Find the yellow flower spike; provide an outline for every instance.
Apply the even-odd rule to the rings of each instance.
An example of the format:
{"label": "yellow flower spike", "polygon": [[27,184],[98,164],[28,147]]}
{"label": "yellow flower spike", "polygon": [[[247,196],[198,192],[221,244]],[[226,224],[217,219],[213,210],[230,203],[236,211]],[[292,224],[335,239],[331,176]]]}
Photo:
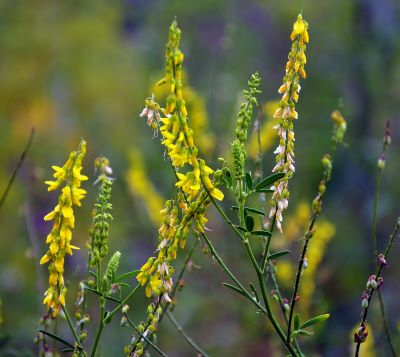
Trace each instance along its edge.
{"label": "yellow flower spike", "polygon": [[308,39],[308,23],[304,21],[302,15],[299,14],[296,21],[293,26],[293,30],[291,35],[292,47],[288,57],[288,61],[286,65],[286,72],[284,77],[284,81],[278,92],[283,95],[274,116],[278,120],[278,124],[273,127],[278,131],[279,145],[274,152],[276,155],[276,164],[272,171],[276,173],[285,173],[285,180],[279,180],[274,183],[274,192],[271,201],[271,207],[269,215],[270,219],[276,219],[276,226],[282,232],[283,211],[287,209],[289,201],[288,200],[289,194],[288,181],[293,175],[295,171],[294,152],[294,136],[293,121],[298,118],[298,114],[295,109],[295,104],[299,98],[300,84],[299,86],[300,77],[306,78],[306,74],[304,67],[306,60],[305,52]]}
{"label": "yellow flower spike", "polygon": [[43,217],[45,221],[54,220],[52,231],[47,235],[46,242],[49,246],[48,251],[41,257],[40,264],[44,264],[51,262],[49,266],[49,283],[50,287],[47,289],[43,303],[53,310],[53,317],[57,316],[59,310],[60,304],[65,304],[65,295],[66,291],[63,274],[64,270],[64,258],[67,253],[72,255],[72,249],[80,249],[70,244],[72,236],[71,230],[74,226],[75,222],[72,205],[80,205],[80,201],[84,196],[86,191],[80,188],[81,182],[88,178],[80,174],[82,167],[82,161],[86,148],[86,143],[82,140],[77,150],[71,153],[66,163],[63,167],[53,166],[55,172],[53,175],[58,181],[46,181],[45,183],[49,185],[48,191],[59,188],[62,184],[64,185],[58,199],[58,203],[52,212]]}

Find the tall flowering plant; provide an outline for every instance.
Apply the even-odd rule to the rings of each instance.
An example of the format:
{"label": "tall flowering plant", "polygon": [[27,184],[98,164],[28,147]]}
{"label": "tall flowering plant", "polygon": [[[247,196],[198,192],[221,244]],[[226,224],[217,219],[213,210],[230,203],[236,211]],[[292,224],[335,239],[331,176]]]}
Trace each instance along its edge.
{"label": "tall flowering plant", "polygon": [[[99,156],[94,163],[96,176],[93,180],[98,189],[97,199],[93,202],[92,223],[88,236],[86,273],[81,279],[73,318],[67,305],[65,277],[65,257],[79,247],[72,245],[72,233],[75,223],[74,207],[80,205],[87,192],[80,185],[89,178],[81,173],[87,144],[83,139],[76,150],[72,152],[64,166],[54,166],[54,180],[46,182],[49,191],[60,189],[57,205],[44,219],[54,224],[46,239],[47,250],[40,260],[40,264],[48,264],[49,286],[44,293],[44,302],[48,310],[41,319],[37,339],[40,356],[52,356],[58,354],[50,339],[58,341],[73,356],[98,356],[107,325],[119,315],[120,327],[131,328],[131,338],[122,349],[127,356],[139,357],[145,355],[149,348],[160,356],[167,356],[156,342],[159,329],[165,315],[199,355],[208,356],[207,351],[198,345],[183,329],[171,312],[176,303],[176,295],[181,289],[181,281],[192,255],[202,243],[231,282],[222,284],[233,293],[244,297],[254,313],[258,313],[271,327],[284,350],[292,357],[303,357],[303,338],[312,335],[311,327],[328,319],[330,315],[325,313],[313,317],[308,315],[310,309],[299,309],[302,277],[304,270],[312,264],[314,272],[322,257],[310,248],[319,236],[315,233],[322,225],[318,225],[324,196],[332,177],[334,158],[339,145],[343,144],[347,125],[345,118],[338,110],[331,114],[333,126],[330,152],[322,156],[322,177],[315,197],[310,205],[308,223],[302,238],[295,278],[291,285],[292,292],[289,298],[285,297],[276,270],[280,257],[289,256],[289,249],[274,251],[275,228],[283,234],[283,215],[289,204],[289,181],[295,172],[295,138],[294,123],[299,117],[295,107],[299,99],[300,79],[305,79],[306,47],[309,41],[309,26],[300,13],[293,25],[290,37],[292,43],[282,84],[278,91],[282,96],[274,115],[277,124],[273,128],[279,143],[275,151],[275,165],[270,175],[264,176],[259,120],[255,125],[258,135],[258,156],[256,162],[249,162],[247,146],[249,128],[261,96],[261,77],[257,71],[251,75],[243,94],[230,147],[230,158],[219,158],[219,169],[213,170],[200,155],[195,133],[190,125],[191,113],[187,110],[182,72],[184,55],[180,48],[181,32],[175,19],[171,24],[165,54],[166,63],[165,75],[156,85],[166,87],[168,95],[164,104],[159,104],[153,95],[145,100],[145,106],[140,115],[153,130],[153,137],[158,137],[175,178],[174,193],[163,205],[160,218],[152,221],[159,224],[157,232],[157,249],[139,269],[120,273],[119,266],[123,255],[118,251],[109,254],[109,244],[113,206],[112,202],[113,171],[107,158]],[[390,143],[389,127],[387,127],[381,156],[379,160],[372,235],[376,273],[370,276],[362,296],[362,320],[354,334],[355,356],[359,355],[361,344],[367,340],[368,332],[366,321],[374,293],[378,293],[383,318],[385,317],[383,301],[379,290],[383,283],[383,271],[388,265],[387,260],[400,226],[398,220],[384,252],[380,254],[376,248],[376,214],[381,175],[385,165],[385,152]],[[207,210],[212,206],[239,241],[256,283],[242,281],[221,256],[207,230]],[[142,161],[135,168],[135,155],[132,160],[132,167],[127,176],[133,191],[148,189],[143,196],[152,208],[161,206],[161,199],[152,185],[134,182],[145,177]],[[65,317],[73,337],[72,341],[51,332],[52,323],[61,315]],[[132,313],[129,304],[132,298],[143,290],[148,302],[143,315],[138,308]],[[185,254],[183,267],[177,267],[177,254]],[[385,334],[395,356],[389,329],[386,323]],[[93,314],[90,304],[93,300],[98,306],[98,314]],[[233,213],[226,212],[224,207],[230,203]],[[324,246],[326,242],[316,242],[318,247]],[[269,200],[271,206],[266,209],[265,204]],[[254,197],[258,199],[259,204],[254,205]],[[188,249],[187,241],[193,241]]]}

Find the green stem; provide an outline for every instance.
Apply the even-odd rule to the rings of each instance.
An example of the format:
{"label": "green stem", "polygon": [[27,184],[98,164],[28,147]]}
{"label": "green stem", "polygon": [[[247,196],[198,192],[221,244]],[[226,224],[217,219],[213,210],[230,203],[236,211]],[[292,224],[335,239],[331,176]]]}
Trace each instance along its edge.
{"label": "green stem", "polygon": [[104,328],[104,315],[105,299],[104,297],[100,297],[100,311],[99,324],[97,330],[96,335],[93,346],[91,354],[91,357],[94,357],[98,346],[99,344],[101,335]]}
{"label": "green stem", "polygon": [[[152,342],[145,336],[139,331],[138,327],[134,324],[132,320],[127,313],[126,316],[128,323],[138,334],[142,339],[148,343],[148,346],[151,346],[160,356],[167,357],[167,356],[163,351],[162,352],[158,346],[157,346]],[[144,350],[147,348],[147,345],[146,348]]]}
{"label": "green stem", "polygon": [[166,315],[172,323],[184,338],[199,354],[198,356],[209,357],[209,355],[199,346],[194,342],[192,338],[188,335],[177,321],[172,314],[167,311],[166,310]]}
{"label": "green stem", "polygon": [[[232,224],[228,218],[225,213],[212,196],[207,188],[203,182],[203,186],[213,204],[217,209],[226,223],[230,224],[232,228],[235,232],[241,239],[245,247],[246,251],[255,270],[258,278],[264,302],[266,306],[263,309],[284,344],[289,351],[294,357],[298,356],[297,352],[293,348],[290,343],[286,341],[286,337],[281,328],[274,315],[269,302],[268,295],[263,274],[256,260],[248,241],[248,237],[246,236],[243,237],[236,227]],[[232,274],[226,266],[221,259],[220,264],[232,279]],[[243,199],[242,188],[241,184],[239,184],[241,198],[238,202],[240,208],[243,203]],[[242,209],[242,214],[240,218],[240,223],[244,222],[244,209]],[[254,303],[255,301],[252,296],[247,292],[250,296],[250,298]],[[239,287],[244,290],[240,283]],[[238,282],[234,280],[236,284]],[[204,234],[202,232],[202,237]],[[257,304],[261,306],[258,302]],[[245,291],[242,292],[247,293]]]}
{"label": "green stem", "polygon": [[386,316],[383,298],[381,293],[379,289],[378,291],[377,290],[378,294],[380,308],[382,316],[384,329],[386,338],[387,341],[392,355],[394,357],[396,357],[396,353],[394,347],[391,337],[391,333],[390,332],[389,327]]}
{"label": "green stem", "polygon": [[85,357],[85,353],[82,346],[79,341],[80,341],[69,314],[65,306],[61,304],[60,304],[65,316],[69,327],[72,333],[75,340],[75,342],[78,348],[83,354]]}
{"label": "green stem", "polygon": [[[104,328],[104,317],[105,299],[102,295],[99,299],[100,304],[99,317],[99,322],[95,338],[92,349],[91,356],[92,357],[94,357],[98,346],[99,344],[101,335]],[[97,261],[97,291],[102,294],[103,294],[102,283],[101,261]]]}
{"label": "green stem", "polygon": [[111,319],[117,312],[121,310],[122,306],[126,304],[131,298],[141,287],[141,286],[139,283],[135,288],[131,290],[129,294],[126,296],[124,300],[122,300],[122,304],[117,306],[104,318],[103,319],[103,323],[106,323],[111,320]]}

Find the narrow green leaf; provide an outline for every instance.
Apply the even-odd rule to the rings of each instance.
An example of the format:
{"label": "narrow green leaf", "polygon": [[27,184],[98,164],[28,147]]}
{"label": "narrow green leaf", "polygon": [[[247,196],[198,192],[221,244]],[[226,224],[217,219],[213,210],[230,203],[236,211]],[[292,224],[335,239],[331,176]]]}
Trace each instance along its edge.
{"label": "narrow green leaf", "polygon": [[132,286],[126,283],[118,283],[119,286],[123,287],[127,287],[128,288]]}
{"label": "narrow green leaf", "polygon": [[74,345],[67,341],[61,337],[52,333],[49,332],[42,329],[37,330],[44,334],[62,343],[71,348],[75,349]]}
{"label": "narrow green leaf", "polygon": [[121,281],[131,277],[141,272],[139,271],[141,270],[135,270],[122,274],[115,278],[115,282],[117,283]]}
{"label": "narrow green leaf", "polygon": [[265,215],[265,212],[262,211],[254,208],[249,207],[245,207],[244,209],[249,212],[262,215]]}
{"label": "narrow green leaf", "polygon": [[323,321],[327,320],[330,316],[330,314],[324,314],[315,317],[307,321],[301,325],[301,329],[308,327],[317,323],[323,322]]}
{"label": "narrow green leaf", "polygon": [[275,191],[273,189],[269,189],[263,188],[265,189],[259,189],[255,192],[264,193],[270,193]]}
{"label": "narrow green leaf", "polygon": [[73,352],[76,350],[72,348],[64,348],[66,349],[63,349],[60,351],[64,353],[69,352]]}
{"label": "narrow green leaf", "polygon": [[278,172],[280,173],[275,173],[267,177],[260,182],[255,186],[255,191],[257,191],[271,185],[276,181],[282,179],[285,175],[285,173]]}
{"label": "narrow green leaf", "polygon": [[248,231],[244,228],[238,225],[233,225],[234,227],[244,232],[246,232]]}
{"label": "narrow green leaf", "polygon": [[119,303],[120,303],[120,300],[117,299],[110,296],[103,295],[103,294],[96,290],[88,287],[86,285],[85,290],[86,290],[90,291],[100,296],[105,298],[105,299]]}
{"label": "narrow green leaf", "polygon": [[300,323],[300,319],[298,314],[296,313],[294,317],[294,328],[295,330],[299,330]]}
{"label": "narrow green leaf", "polygon": [[271,232],[264,230],[255,230],[257,231],[252,231],[251,234],[258,236],[271,236]]}
{"label": "narrow green leaf", "polygon": [[227,185],[228,188],[232,187],[233,182],[231,174],[232,173],[228,170],[230,169],[226,169],[225,174],[225,178]]}
{"label": "narrow green leaf", "polygon": [[235,205],[233,205],[232,207],[231,205],[231,210],[239,210],[239,207]]}
{"label": "narrow green leaf", "polygon": [[89,274],[90,274],[96,278],[97,280],[97,274],[94,272],[90,270],[89,269]]}
{"label": "narrow green leaf", "polygon": [[249,216],[247,216],[245,220],[245,223],[247,231],[250,232],[253,230],[254,226],[254,221],[253,217]]}
{"label": "narrow green leaf", "polygon": [[237,287],[228,283],[223,283],[221,284],[233,290],[238,293],[247,298],[247,297],[240,288]]}
{"label": "narrow green leaf", "polygon": [[250,288],[254,295],[258,303],[260,301],[257,290],[256,289],[254,285],[250,282],[249,284]]}
{"label": "narrow green leaf", "polygon": [[253,180],[251,174],[251,173],[246,172],[245,177],[246,181],[246,185],[249,191],[251,191],[253,188]]}
{"label": "narrow green leaf", "polygon": [[290,250],[282,250],[284,251],[279,251],[269,255],[267,258],[269,260],[275,259],[282,256],[287,254],[291,252]]}
{"label": "narrow green leaf", "polygon": [[304,336],[309,336],[313,335],[313,332],[309,332],[305,330],[299,330],[298,333],[299,335]]}

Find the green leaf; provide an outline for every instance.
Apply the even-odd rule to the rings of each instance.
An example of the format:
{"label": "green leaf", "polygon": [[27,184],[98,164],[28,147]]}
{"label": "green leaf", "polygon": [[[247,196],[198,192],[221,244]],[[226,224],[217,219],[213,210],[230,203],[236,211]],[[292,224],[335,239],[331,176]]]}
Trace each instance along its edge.
{"label": "green leaf", "polygon": [[74,345],[67,341],[61,337],[49,332],[42,329],[39,329],[38,331],[62,343],[71,348],[75,349]]}
{"label": "green leaf", "polygon": [[254,221],[253,217],[249,216],[247,216],[245,220],[245,223],[247,231],[250,232],[253,230],[254,226]]}
{"label": "green leaf", "polygon": [[281,179],[285,176],[285,173],[278,172],[280,173],[275,173],[267,177],[260,182],[255,186],[255,191],[259,191],[259,189],[262,189],[273,184],[275,182]]}
{"label": "green leaf", "polygon": [[253,188],[253,180],[251,174],[251,173],[246,172],[245,177],[246,181],[246,185],[249,191],[251,191]]}
{"label": "green leaf", "polygon": [[234,227],[244,232],[248,232],[246,229],[238,225],[233,225]]}
{"label": "green leaf", "polygon": [[264,236],[268,237],[271,236],[271,232],[264,230],[255,230],[257,231],[252,231],[251,234],[258,236]]}
{"label": "green leaf", "polygon": [[120,275],[117,277],[116,277],[114,281],[117,283],[121,281],[131,277],[141,272],[139,271],[141,270],[134,270]]}
{"label": "green leaf", "polygon": [[309,332],[304,330],[300,330],[296,332],[298,333],[296,334],[303,336],[309,336],[313,335],[313,332]]}
{"label": "green leaf", "polygon": [[128,288],[132,286],[126,283],[118,283],[119,286],[123,287],[127,287]]}
{"label": "green leaf", "polygon": [[88,287],[86,285],[85,290],[86,290],[90,291],[100,296],[105,298],[105,299],[119,303],[120,303],[120,300],[117,299],[110,296],[103,295],[103,294],[96,290]]}
{"label": "green leaf", "polygon": [[298,314],[296,313],[294,317],[294,328],[295,330],[299,330],[300,323],[300,319]]}
{"label": "green leaf", "polygon": [[232,207],[231,205],[231,210],[239,210],[239,207],[235,205],[233,205]]}
{"label": "green leaf", "polygon": [[264,215],[265,215],[265,212],[262,211],[254,208],[248,207],[243,208],[245,209],[245,211],[257,214]]}
{"label": "green leaf", "polygon": [[318,323],[322,322],[326,320],[330,317],[330,314],[324,314],[315,317],[307,321],[301,325],[301,329],[311,326]]}
{"label": "green leaf", "polygon": [[270,193],[275,191],[273,189],[269,189],[263,188],[265,189],[258,189],[257,192],[262,193]]}
{"label": "green leaf", "polygon": [[231,289],[247,298],[247,297],[243,291],[239,288],[235,286],[228,283],[223,283],[221,284]]}
{"label": "green leaf", "polygon": [[279,251],[269,255],[267,258],[269,260],[271,260],[287,254],[291,252],[290,250],[282,250],[284,251]]}

